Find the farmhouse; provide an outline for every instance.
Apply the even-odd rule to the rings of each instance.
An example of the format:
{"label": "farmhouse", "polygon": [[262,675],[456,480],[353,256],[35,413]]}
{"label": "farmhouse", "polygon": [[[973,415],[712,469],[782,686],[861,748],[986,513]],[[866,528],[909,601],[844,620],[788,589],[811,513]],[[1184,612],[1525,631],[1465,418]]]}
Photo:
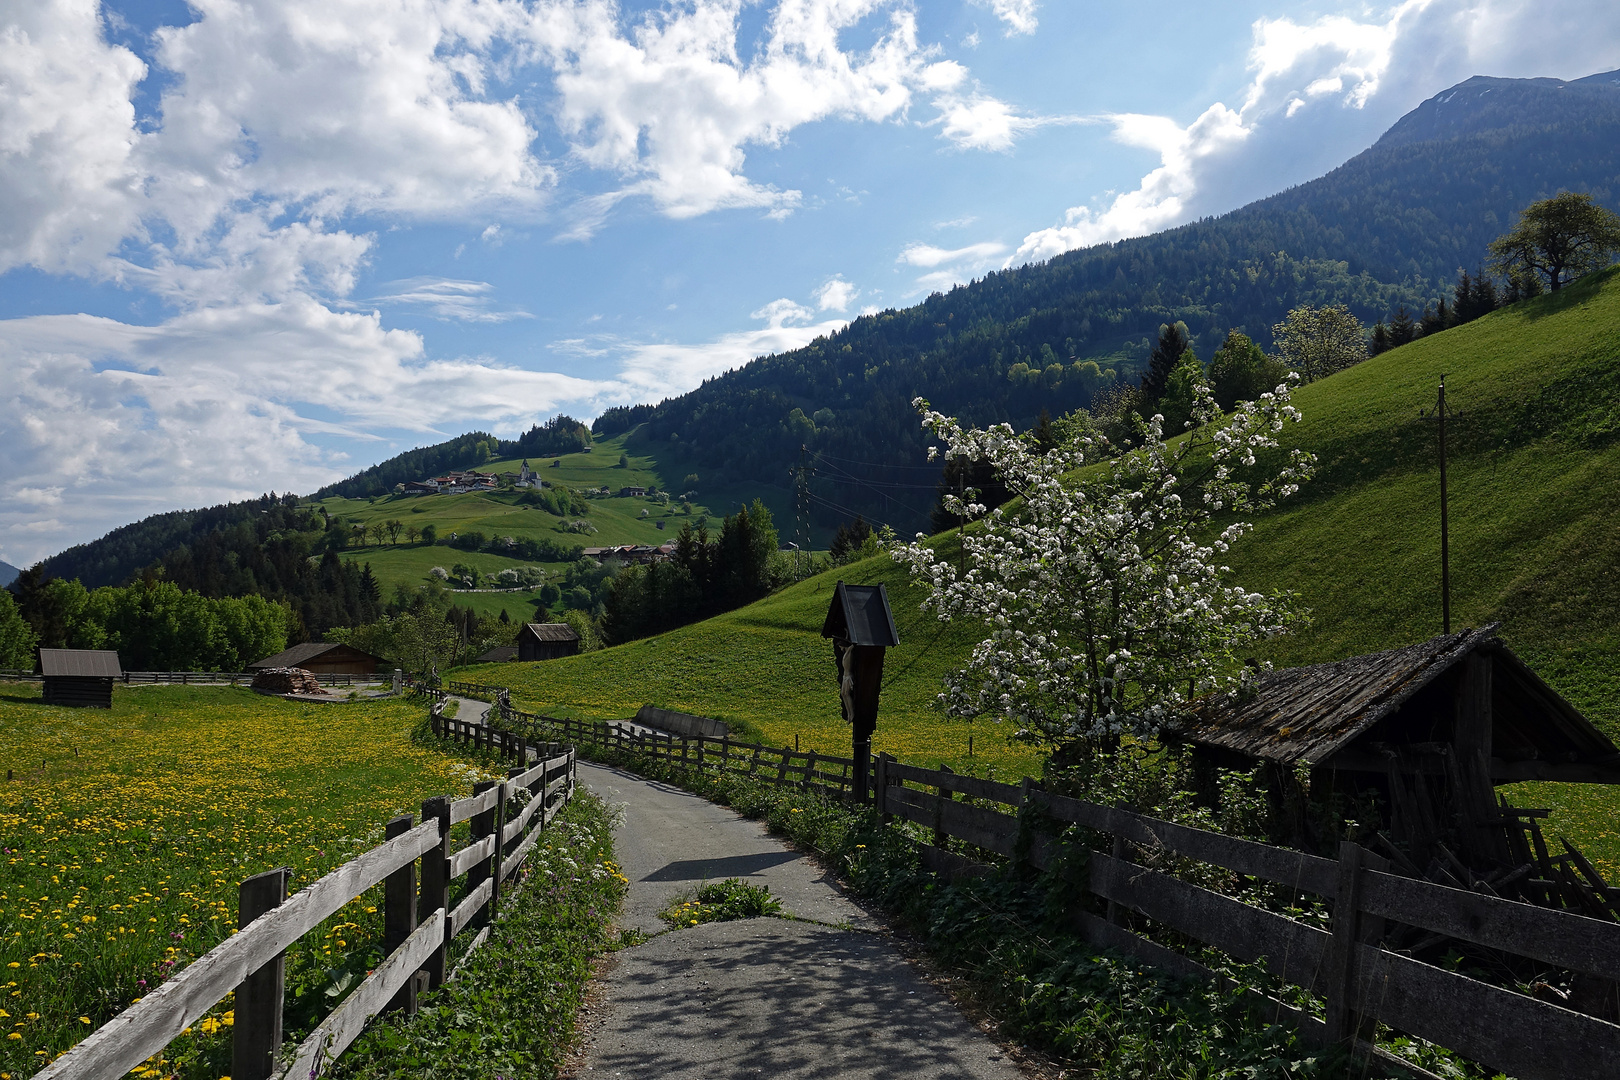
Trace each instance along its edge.
{"label": "farmhouse", "polygon": [[[1335,662],[1261,674],[1254,695],[1228,695],[1206,702],[1178,732],[1205,762],[1240,767],[1269,762],[1278,785],[1285,787],[1298,766],[1310,769],[1312,803],[1326,790],[1353,800],[1371,795],[1383,809],[1385,831],[1416,867],[1458,856],[1472,868],[1510,868],[1531,860],[1524,833],[1530,829],[1540,847],[1540,833],[1531,826],[1542,811],[1517,811],[1496,797],[1494,786],[1528,780],[1620,784],[1620,749],[1504,646],[1493,626],[1434,638],[1412,646]],[[1300,801],[1282,799],[1296,807],[1291,843],[1311,839]]]}
{"label": "farmhouse", "polygon": [[40,663],[43,680],[43,700],[45,704],[66,706],[111,708],[112,683],[123,676],[117,651],[103,650],[81,650],[41,648]]}
{"label": "farmhouse", "polygon": [[626,486],[620,488],[618,492],[618,497],[641,497],[647,495],[647,488],[638,486]]}
{"label": "farmhouse", "polygon": [[336,643],[303,643],[249,665],[250,672],[274,668],[299,668],[317,674],[375,674],[380,666],[387,665],[389,661],[348,645]]}
{"label": "farmhouse", "polygon": [[580,643],[577,633],[567,623],[528,623],[520,631],[516,640],[518,654],[517,659],[521,661],[537,661],[553,659],[578,654]]}

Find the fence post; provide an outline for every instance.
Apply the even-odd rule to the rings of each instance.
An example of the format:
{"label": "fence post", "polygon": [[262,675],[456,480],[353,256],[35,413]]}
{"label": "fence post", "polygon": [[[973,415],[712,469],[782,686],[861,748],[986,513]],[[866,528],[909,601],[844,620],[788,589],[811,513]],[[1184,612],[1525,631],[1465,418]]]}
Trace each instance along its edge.
{"label": "fence post", "polygon": [[1341,841],[1337,895],[1333,903],[1330,940],[1326,963],[1326,1019],[1329,1038],[1335,1041],[1353,1040],[1358,1036],[1365,1021],[1354,1009],[1359,971],[1359,946],[1382,933],[1382,920],[1364,917],[1358,907],[1364,869],[1387,870],[1389,863],[1350,841]]}
{"label": "fence post", "polygon": [[[943,806],[936,808],[933,844],[937,847],[945,848],[947,840],[947,834],[943,826]],[[943,801],[952,799],[953,790],[942,782],[936,789],[938,797]],[[941,774],[950,774],[952,771],[949,766],[942,764],[940,770]]]}
{"label": "fence post", "polygon": [[[385,936],[384,941],[385,954],[390,954],[402,946],[416,928],[416,865],[414,859],[387,876],[384,887]],[[413,974],[385,1007],[384,1011],[403,1009],[408,1016],[416,1013],[416,980]],[[414,815],[406,814],[390,819],[385,828],[385,839],[392,839],[410,831],[415,825]]]}
{"label": "fence post", "polygon": [[887,808],[889,780],[888,771],[888,763],[891,757],[885,752],[881,752],[877,757],[875,802],[883,823],[887,824],[891,822],[892,817]]}
{"label": "fence post", "polygon": [[[424,800],[422,807],[422,820],[438,820],[440,843],[422,855],[422,877],[419,904],[419,921],[431,916],[434,911],[444,910],[448,916],[449,891],[450,799],[447,795]],[[445,928],[446,938],[434,951],[424,966],[428,973],[430,988],[437,988],[444,984],[446,973],[446,948],[450,928],[447,921]]]}
{"label": "fence post", "polygon": [[[275,1073],[275,1056],[282,1039],[282,1012],[284,989],[284,953],[279,955],[248,975],[235,991],[231,1076],[247,1080],[268,1080]],[[238,930],[245,930],[255,919],[284,903],[291,867],[280,867],[245,879],[239,886]]]}
{"label": "fence post", "polygon": [[[498,801],[495,807],[474,816],[471,820],[471,841],[476,843],[496,832],[500,806]],[[469,894],[479,888],[491,875],[499,847],[497,834],[497,842],[491,854],[473,865],[468,872],[468,886]],[[469,926],[474,929],[480,929],[488,925],[495,900],[495,893],[492,888],[490,900],[472,916]],[[504,784],[497,785],[494,781],[482,781],[474,785],[474,796],[481,795],[493,788],[501,788],[504,795]]]}
{"label": "fence post", "polygon": [[784,745],[779,766],[778,773],[775,784],[780,787],[785,781],[786,774],[789,768],[791,751]]}
{"label": "fence post", "polygon": [[818,755],[812,750],[808,755],[801,774],[801,790],[808,791],[812,782],[811,778],[814,774],[814,769]]}

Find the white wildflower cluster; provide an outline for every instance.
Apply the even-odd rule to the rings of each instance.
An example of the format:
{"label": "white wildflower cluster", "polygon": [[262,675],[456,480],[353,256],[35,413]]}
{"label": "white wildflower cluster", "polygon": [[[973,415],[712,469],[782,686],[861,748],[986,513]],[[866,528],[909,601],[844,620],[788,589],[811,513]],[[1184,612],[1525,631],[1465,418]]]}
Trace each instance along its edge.
{"label": "white wildflower cluster", "polygon": [[966,518],[962,569],[921,542],[891,545],[891,555],[930,589],[923,606],[943,620],[972,619],[990,629],[964,668],[948,675],[940,701],[952,715],[1010,721],[1022,739],[1046,745],[1159,733],[1189,698],[1240,687],[1251,677],[1237,652],[1245,643],[1279,634],[1298,618],[1287,596],[1267,596],[1224,582],[1231,570],[1219,562],[1250,525],[1240,517],[1267,508],[1296,491],[1313,469],[1312,455],[1296,450],[1268,471],[1256,455],[1274,449],[1283,424],[1300,420],[1286,383],[1223,418],[1207,387],[1200,386],[1185,438],[1166,443],[1161,415],[1142,425],[1140,448],[1116,456],[1098,434],[1078,437],[1043,454],[1004,423],[984,430],[967,427],[915,400],[925,427],[943,443],[945,456],[988,462],[1017,499],[1006,508],[988,509],[973,489],[943,498],[947,511]]}

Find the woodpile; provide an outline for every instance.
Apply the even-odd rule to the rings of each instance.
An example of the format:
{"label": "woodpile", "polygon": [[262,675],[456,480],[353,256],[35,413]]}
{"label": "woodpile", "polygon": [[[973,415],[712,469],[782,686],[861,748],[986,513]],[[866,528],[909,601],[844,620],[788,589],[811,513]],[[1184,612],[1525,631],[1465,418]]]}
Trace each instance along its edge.
{"label": "woodpile", "polygon": [[304,669],[293,667],[263,669],[255,674],[252,683],[253,689],[275,694],[303,694],[322,695],[328,693],[320,685],[315,675]]}

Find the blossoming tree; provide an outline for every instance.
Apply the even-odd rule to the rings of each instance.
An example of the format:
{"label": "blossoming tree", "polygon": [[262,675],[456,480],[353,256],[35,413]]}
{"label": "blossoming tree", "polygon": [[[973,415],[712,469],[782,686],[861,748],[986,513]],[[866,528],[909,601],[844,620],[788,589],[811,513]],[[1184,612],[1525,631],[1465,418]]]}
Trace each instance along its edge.
{"label": "blossoming tree", "polygon": [[1300,617],[1288,595],[1254,593],[1229,582],[1230,569],[1219,561],[1250,526],[1243,518],[1294,493],[1314,467],[1310,454],[1266,455],[1272,466],[1261,465],[1258,456],[1275,448],[1283,425],[1300,419],[1287,382],[1223,417],[1205,384],[1198,386],[1184,438],[1166,441],[1161,415],[1143,424],[1137,449],[1115,455],[1100,434],[1080,434],[1043,454],[1005,424],[977,430],[932,410],[921,397],[913,403],[949,458],[989,461],[1017,499],[996,510],[977,503],[974,489],[946,499],[947,510],[975,522],[963,531],[961,569],[922,541],[891,545],[891,554],[930,589],[923,606],[943,620],[974,619],[990,630],[965,667],[947,676],[941,701],[952,715],[1010,720],[1019,738],[1050,748],[1074,744],[1113,745],[1123,734],[1157,735],[1190,697],[1240,687],[1253,676],[1238,654],[1245,644],[1281,633]]}

